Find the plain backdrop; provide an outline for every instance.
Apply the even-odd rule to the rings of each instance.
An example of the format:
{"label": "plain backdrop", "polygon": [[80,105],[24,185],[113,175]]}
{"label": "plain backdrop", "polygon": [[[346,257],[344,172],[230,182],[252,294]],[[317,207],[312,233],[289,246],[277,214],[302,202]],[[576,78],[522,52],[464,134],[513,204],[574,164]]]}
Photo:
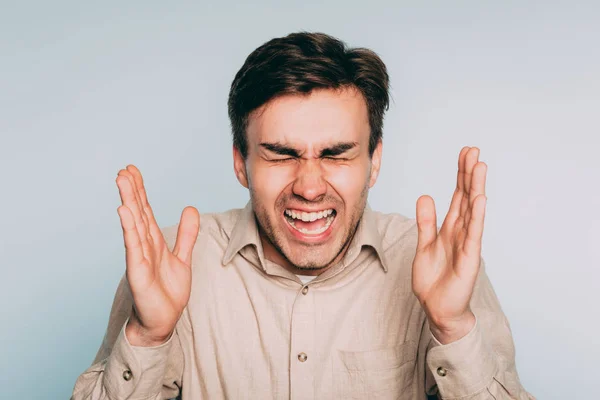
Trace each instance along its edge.
{"label": "plain backdrop", "polygon": [[350,45],[373,48],[386,62],[391,78],[393,102],[385,120],[383,164],[380,179],[369,195],[372,208],[414,217],[416,199],[422,194],[432,194],[443,219],[455,184],[457,155],[463,145],[477,145],[489,167],[487,192],[489,197],[483,252],[489,275],[513,328],[519,374],[525,387],[540,399],[598,398],[600,254],[600,163],[598,159],[600,124],[600,6],[598,2],[476,1],[310,1],[282,2],[257,0],[251,3],[213,2],[104,1],[100,2],[34,1],[4,2],[0,9],[0,225],[0,377],[3,382],[0,397],[15,399],[68,399],[77,376],[89,366],[102,339],[116,285],[124,272],[124,249],[116,207],[120,204],[115,179],[119,169],[133,162],[145,175],[148,192],[160,225],[174,225],[187,204],[207,213],[245,206],[249,194],[237,182],[232,171],[231,142],[226,103],[230,83],[248,54],[266,40],[300,30],[321,31],[341,38]]}

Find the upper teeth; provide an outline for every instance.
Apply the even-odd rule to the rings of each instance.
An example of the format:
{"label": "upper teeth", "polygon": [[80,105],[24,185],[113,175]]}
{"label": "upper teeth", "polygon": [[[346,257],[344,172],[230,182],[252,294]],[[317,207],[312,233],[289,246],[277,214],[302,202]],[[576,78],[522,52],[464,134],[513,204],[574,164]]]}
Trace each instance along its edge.
{"label": "upper teeth", "polygon": [[303,212],[298,212],[291,210],[285,210],[285,214],[290,217],[294,219],[298,219],[307,222],[311,222],[322,218],[327,217],[333,213],[333,209],[322,210],[324,211],[314,212],[309,212],[311,213]]}

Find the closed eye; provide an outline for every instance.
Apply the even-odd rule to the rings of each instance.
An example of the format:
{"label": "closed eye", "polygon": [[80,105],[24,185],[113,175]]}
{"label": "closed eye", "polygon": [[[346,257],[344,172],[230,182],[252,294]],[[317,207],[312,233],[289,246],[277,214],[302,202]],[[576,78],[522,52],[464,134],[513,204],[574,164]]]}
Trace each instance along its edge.
{"label": "closed eye", "polygon": [[273,159],[269,161],[275,162],[277,163],[291,161],[296,159],[293,157],[286,157],[288,158]]}

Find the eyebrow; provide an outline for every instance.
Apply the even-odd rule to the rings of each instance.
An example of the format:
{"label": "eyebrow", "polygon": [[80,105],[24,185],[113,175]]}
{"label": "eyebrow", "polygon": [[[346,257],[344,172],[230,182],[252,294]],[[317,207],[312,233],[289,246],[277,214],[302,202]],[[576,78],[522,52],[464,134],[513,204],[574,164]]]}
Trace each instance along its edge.
{"label": "eyebrow", "polygon": [[356,142],[340,142],[332,146],[325,148],[321,151],[320,157],[325,157],[336,156],[340,155],[357,146],[359,144]]}
{"label": "eyebrow", "polygon": [[260,146],[270,151],[279,155],[282,155],[294,157],[298,157],[300,156],[299,152],[295,149],[291,147],[283,145],[279,143],[270,143],[264,142],[259,144]]}
{"label": "eyebrow", "polygon": [[[351,149],[355,148],[359,144],[356,142],[340,142],[328,147],[321,150],[319,157],[326,157],[337,156],[342,154]],[[279,155],[294,157],[298,158],[300,155],[299,151],[291,147],[277,143],[270,143],[264,142],[259,144],[260,146],[270,151]]]}

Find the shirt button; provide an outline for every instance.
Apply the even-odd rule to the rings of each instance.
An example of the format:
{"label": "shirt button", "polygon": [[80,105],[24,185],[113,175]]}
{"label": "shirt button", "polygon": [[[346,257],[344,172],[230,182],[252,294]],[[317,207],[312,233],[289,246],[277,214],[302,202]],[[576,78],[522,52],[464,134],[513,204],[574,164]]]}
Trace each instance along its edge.
{"label": "shirt button", "polygon": [[305,362],[307,359],[307,355],[303,352],[298,354],[298,360],[301,362]]}
{"label": "shirt button", "polygon": [[302,289],[301,293],[304,295],[306,295],[307,294],[309,289],[308,286],[304,286]]}
{"label": "shirt button", "polygon": [[123,379],[126,381],[130,381],[132,379],[133,375],[131,371],[129,370],[125,370],[123,373]]}
{"label": "shirt button", "polygon": [[446,369],[442,367],[438,367],[437,370],[437,374],[442,377],[445,377],[447,375],[447,371]]}

